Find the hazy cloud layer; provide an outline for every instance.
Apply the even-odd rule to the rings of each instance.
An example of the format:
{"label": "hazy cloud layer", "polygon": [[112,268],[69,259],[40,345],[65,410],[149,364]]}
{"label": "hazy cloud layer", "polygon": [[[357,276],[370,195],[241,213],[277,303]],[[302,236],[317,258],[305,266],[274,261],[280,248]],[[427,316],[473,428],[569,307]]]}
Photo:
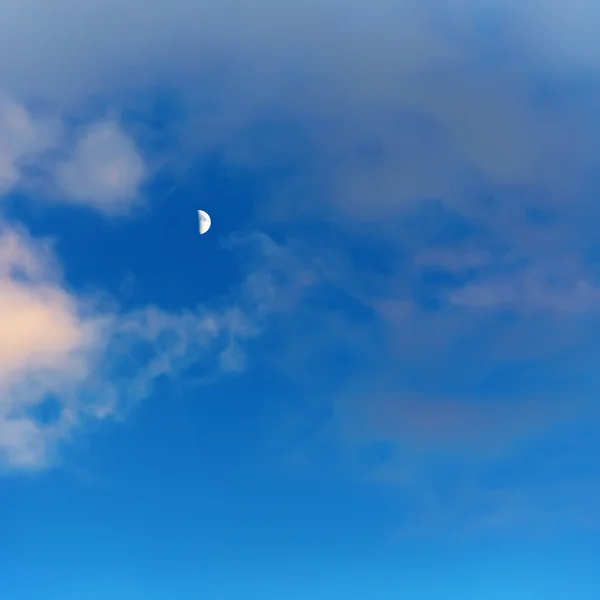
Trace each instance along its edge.
{"label": "hazy cloud layer", "polygon": [[[276,4],[265,0],[251,5],[235,0],[220,4],[157,1],[150,12],[137,2],[105,2],[96,6],[67,3],[49,13],[42,2],[31,0],[6,5],[0,31],[4,56],[20,56],[0,64],[0,75],[10,94],[40,96],[67,110],[80,108],[90,98],[127,98],[127,92],[143,85],[170,85],[181,94],[188,114],[180,135],[182,147],[192,150],[219,148],[232,160],[250,167],[303,159],[310,151],[312,167],[298,181],[313,197],[298,203],[297,188],[276,191],[277,214],[294,214],[301,210],[323,215],[342,212],[360,220],[394,216],[420,200],[435,197],[498,228],[519,216],[515,188],[528,192],[528,203],[556,205],[589,203],[591,190],[585,186],[598,164],[599,130],[594,117],[600,90],[591,74],[600,60],[590,33],[600,18],[592,0],[582,0],[568,7],[539,0],[511,2],[456,0],[450,3],[376,0],[367,7],[349,7],[336,1]],[[86,185],[66,167],[59,180],[69,182],[68,197],[76,192],[97,205],[101,195],[111,206],[141,178],[141,165],[120,141],[119,152],[125,152],[119,173],[113,168],[100,185],[97,174],[110,168],[105,161],[92,172],[88,162],[100,152],[98,137],[81,143],[73,164],[87,173]],[[295,122],[302,127],[301,139],[255,131],[265,122]],[[500,187],[507,197],[500,212],[482,212],[475,199]],[[28,17],[39,14],[37,25]]]}
{"label": "hazy cloud layer", "polygon": [[169,82],[189,93],[207,94],[204,79],[221,67],[211,111],[194,110],[197,126],[188,132],[200,147],[208,142],[227,145],[246,161],[260,162],[273,151],[273,145],[262,143],[245,153],[236,139],[262,117],[307,118],[311,143],[320,158],[319,178],[335,191],[331,198],[341,209],[355,213],[366,206],[380,214],[394,213],[397,205],[426,196],[444,196],[457,203],[478,178],[493,184],[541,185],[553,196],[563,197],[574,178],[585,176],[597,164],[598,132],[593,116],[599,90],[593,86],[581,87],[584,76],[600,62],[592,34],[600,18],[593,0],[580,0],[565,6],[545,1],[511,2],[455,0],[451,3],[377,0],[366,7],[348,6],[337,1],[277,4],[266,0],[250,4],[235,0],[215,5],[184,0],[154,2],[151,11],[136,1],[87,4],[69,2],[49,11],[42,1],[9,2],[3,10],[1,55],[14,58],[0,62],[0,76],[10,93],[39,95],[62,103],[79,105],[91,95],[119,93],[134,86]]}
{"label": "hazy cloud layer", "polygon": [[[330,221],[354,243],[375,240],[390,259],[384,274],[324,243],[315,252],[254,238],[271,267],[259,270],[244,283],[245,310],[228,307],[175,316],[154,309],[130,315],[80,315],[78,300],[36,260],[29,260],[42,273],[34,283],[6,274],[1,301],[21,318],[10,319],[11,328],[34,316],[42,336],[14,330],[20,351],[5,360],[2,439],[10,463],[40,463],[54,439],[66,436],[81,413],[110,414],[123,394],[139,398],[156,376],[208,355],[227,371],[243,368],[241,345],[264,314],[291,314],[303,325],[289,325],[281,356],[316,370],[318,364],[332,382],[335,360],[300,361],[300,349],[325,348],[336,358],[341,347],[353,349],[357,372],[371,383],[397,378],[383,402],[354,401],[351,393],[325,405],[332,415],[311,425],[329,439],[359,454],[366,438],[392,446],[388,458],[367,470],[372,479],[400,482],[433,516],[447,512],[460,521],[466,512],[489,524],[528,519],[546,498],[545,512],[594,522],[597,464],[584,459],[598,450],[591,434],[568,428],[571,417],[563,395],[549,414],[525,393],[535,386],[578,382],[571,394],[594,382],[599,274],[592,258],[597,235],[600,152],[599,5],[595,0],[483,0],[342,3],[338,0],[303,2],[152,2],[61,3],[60,8],[38,0],[11,0],[0,9],[0,79],[15,102],[0,107],[0,194],[23,182],[23,168],[49,148],[60,149],[61,159],[43,163],[54,199],[87,204],[108,213],[122,211],[138,198],[147,169],[139,151],[115,123],[106,121],[82,127],[73,141],[56,142],[56,129],[24,110],[21,98],[41,99],[57,114],[79,113],[89,101],[131,103],[130,92],[162,85],[176,90],[185,114],[178,136],[183,164],[208,149],[247,169],[297,165],[297,178],[272,190],[265,213],[283,220]],[[531,456],[517,445],[529,434],[540,444],[563,445],[557,462],[565,468],[533,490],[525,482],[502,482],[502,466]],[[123,374],[112,372],[110,391],[101,387],[101,406],[81,408],[81,385],[102,386],[85,375],[114,350],[140,343],[151,345],[154,359]],[[525,397],[519,406],[479,405],[490,379],[504,383],[503,370],[520,361],[534,374],[544,359],[557,380],[518,381]],[[25,412],[51,392],[59,394],[70,415],[44,431]],[[325,302],[331,289],[353,300],[357,314],[339,314]],[[529,474],[552,472],[556,462],[533,453]],[[575,420],[596,426],[591,403],[576,404]],[[428,388],[432,402],[405,391],[411,378]],[[355,417],[365,429],[348,441],[340,431]],[[270,133],[269,125],[291,125],[284,133]],[[489,443],[503,456],[489,456],[481,449]],[[434,489],[439,475],[447,476],[444,491]],[[471,386],[464,390],[456,381],[467,373]],[[447,464],[447,451],[467,447]],[[584,473],[570,486],[569,469]],[[459,387],[451,400],[440,389]],[[24,241],[5,242],[21,249]]]}
{"label": "hazy cloud layer", "polygon": [[[285,338],[277,352],[298,393],[286,405],[274,408],[273,443],[286,465],[339,473],[344,471],[369,483],[396,489],[406,511],[401,534],[417,534],[527,527],[545,530],[558,527],[599,527],[597,478],[600,471],[597,436],[600,420],[597,403],[598,305],[584,284],[576,285],[582,273],[571,262],[559,263],[523,277],[510,265],[495,296],[488,289],[485,302],[467,304],[464,299],[448,297],[444,278],[433,307],[415,296],[415,279],[433,265],[458,289],[468,290],[471,284],[452,280],[466,268],[468,281],[482,276],[476,270],[489,268],[495,278],[499,267],[487,254],[458,256],[430,251],[394,267],[389,275],[372,273],[364,263],[349,267],[334,249],[321,252],[316,283],[294,310],[295,324],[284,324]],[[305,265],[313,264],[311,249],[295,247]]]}

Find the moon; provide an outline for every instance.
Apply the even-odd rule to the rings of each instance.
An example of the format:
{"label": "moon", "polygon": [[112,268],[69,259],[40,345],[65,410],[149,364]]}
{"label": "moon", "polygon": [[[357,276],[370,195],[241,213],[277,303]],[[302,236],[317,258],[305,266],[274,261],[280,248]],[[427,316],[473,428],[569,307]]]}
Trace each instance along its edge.
{"label": "moon", "polygon": [[210,216],[206,212],[202,210],[198,210],[199,224],[199,230],[200,234],[204,234],[210,229],[211,225],[211,220]]}

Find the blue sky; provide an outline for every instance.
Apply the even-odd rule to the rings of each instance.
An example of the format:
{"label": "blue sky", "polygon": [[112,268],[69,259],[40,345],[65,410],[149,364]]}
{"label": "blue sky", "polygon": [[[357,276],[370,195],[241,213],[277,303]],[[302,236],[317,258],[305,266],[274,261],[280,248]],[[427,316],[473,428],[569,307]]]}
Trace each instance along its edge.
{"label": "blue sky", "polygon": [[[49,4],[36,0],[10,0],[0,10],[0,595],[9,600],[261,599],[442,600],[596,599],[600,590],[594,559],[600,551],[600,416],[598,375],[600,307],[600,119],[600,10],[593,0],[473,0],[342,3],[338,0],[271,2],[114,1]],[[206,236],[198,235],[197,209],[207,210],[214,224]]]}

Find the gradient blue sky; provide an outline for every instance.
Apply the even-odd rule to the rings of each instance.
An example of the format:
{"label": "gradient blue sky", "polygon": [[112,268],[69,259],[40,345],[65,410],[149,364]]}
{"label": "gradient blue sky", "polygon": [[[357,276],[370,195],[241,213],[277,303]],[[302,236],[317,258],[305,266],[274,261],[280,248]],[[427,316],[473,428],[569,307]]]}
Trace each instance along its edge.
{"label": "gradient blue sky", "polygon": [[[0,9],[0,598],[8,600],[247,600],[588,600],[600,598],[600,417],[598,372],[600,317],[600,7],[595,0],[314,1],[77,1],[7,0]],[[200,237],[196,210],[209,211],[214,227]]]}

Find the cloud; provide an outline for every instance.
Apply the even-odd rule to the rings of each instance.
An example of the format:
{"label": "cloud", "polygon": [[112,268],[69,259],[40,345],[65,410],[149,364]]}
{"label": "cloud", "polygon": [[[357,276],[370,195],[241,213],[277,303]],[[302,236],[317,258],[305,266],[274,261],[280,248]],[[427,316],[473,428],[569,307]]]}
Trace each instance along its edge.
{"label": "cloud", "polygon": [[599,414],[593,402],[556,396],[470,395],[459,394],[435,398],[402,392],[378,393],[373,382],[350,380],[347,387],[337,393],[335,399],[314,398],[295,413],[289,410],[281,423],[283,438],[277,441],[279,452],[302,467],[346,476],[394,492],[402,509],[397,532],[401,536],[418,536],[443,534],[468,535],[510,530],[548,532],[565,527],[595,529],[600,526],[597,477],[599,473],[597,430]]}
{"label": "cloud", "polygon": [[[12,1],[5,6],[0,25],[0,80],[14,97],[42,97],[64,114],[83,112],[90,101],[127,104],[139,89],[173,88],[186,116],[177,132],[185,163],[207,149],[248,170],[291,166],[295,179],[269,191],[273,206],[261,213],[307,224],[328,220],[343,242],[365,246],[357,227],[395,258],[382,273],[370,267],[362,252],[328,263],[327,242],[311,252],[264,238],[254,240],[270,267],[255,269],[243,286],[243,306],[217,306],[175,315],[156,308],[129,314],[81,314],[81,304],[59,279],[41,279],[33,292],[20,279],[6,279],[6,299],[53,326],[34,352],[23,335],[23,350],[10,373],[29,373],[11,387],[11,430],[2,435],[11,461],[39,463],[56,440],[68,438],[83,414],[110,415],[128,398],[144,397],[156,376],[187,367],[205,356],[209,373],[244,368],[244,345],[267,316],[276,320],[291,312],[295,318],[280,328],[278,349],[314,386],[321,368],[332,389],[347,375],[348,353],[352,353],[353,368],[374,387],[395,377],[393,416],[372,434],[375,441],[391,442],[396,451],[375,476],[410,483],[428,509],[462,518],[466,512],[530,514],[540,499],[519,483],[492,491],[477,478],[491,475],[509,455],[517,463],[525,454],[510,454],[518,439],[552,429],[555,415],[527,398],[522,406],[478,405],[466,398],[517,363],[529,373],[539,373],[539,360],[546,359],[546,377],[532,377],[536,385],[550,387],[561,374],[578,394],[582,380],[594,388],[596,346],[590,340],[597,324],[597,277],[583,256],[596,244],[599,131],[597,118],[600,14],[597,2],[466,0],[395,3],[379,0],[360,6],[337,1],[192,3],[187,0],[155,1],[151,10],[137,0],[92,4],[70,1],[57,8],[39,0]],[[137,197],[147,171],[141,153],[114,122],[104,121],[81,130],[80,135],[66,162],[50,164],[41,196],[48,195],[47,181],[57,182],[63,201],[88,204],[106,213],[123,212]],[[21,181],[23,163],[48,147],[34,117],[13,105],[0,122],[0,178],[6,191]],[[58,390],[67,412],[53,434],[40,428],[23,408]],[[480,452],[483,441],[506,450],[506,457],[475,467],[464,452],[448,467],[443,451],[461,446]],[[570,514],[589,486],[589,476],[572,494],[564,492],[561,510]],[[440,401],[426,401],[405,390],[412,378]],[[444,496],[435,490],[436,477],[455,468]],[[346,397],[336,404],[339,421],[357,407]],[[575,452],[578,469],[584,452],[578,438],[562,442]],[[411,435],[424,454],[398,451]],[[118,366],[105,358],[130,354],[137,357]],[[334,444],[340,423],[328,421],[327,433]],[[443,387],[457,389],[458,399],[448,399]],[[563,484],[554,480],[539,489],[555,490]],[[457,233],[457,215],[470,226]],[[82,397],[102,398],[101,403],[82,404]],[[438,280],[423,272],[435,266]]]}
{"label": "cloud", "polygon": [[571,286],[557,290],[543,284],[533,277],[529,278],[527,273],[518,278],[507,278],[503,281],[482,282],[470,285],[450,295],[450,301],[459,306],[474,308],[492,308],[521,307],[529,309],[575,312],[580,312],[592,310],[596,311],[600,305],[600,290],[594,285],[584,280],[575,282]]}
{"label": "cloud", "polygon": [[[591,178],[597,165],[598,133],[594,112],[600,91],[585,71],[599,61],[590,39],[578,36],[599,18],[591,0],[582,0],[565,12],[564,25],[554,2],[549,11],[541,0],[514,2],[455,0],[451,3],[407,1],[396,7],[384,0],[348,11],[337,1],[286,4],[285,11],[269,0],[252,4],[252,10],[237,0],[221,4],[156,1],[149,16],[138,1],[108,2],[91,10],[69,2],[50,14],[39,0],[9,3],[0,31],[4,56],[19,56],[19,61],[0,61],[0,79],[17,96],[32,94],[50,99],[67,112],[80,109],[90,97],[127,103],[133,89],[167,86],[175,90],[185,114],[178,143],[186,151],[217,150],[230,160],[250,168],[286,162],[299,165],[297,184],[274,191],[277,213],[293,217],[301,209],[314,215],[376,221],[401,214],[422,200],[436,197],[468,214],[480,214],[479,195],[503,192],[507,199],[503,223],[517,201],[515,188],[526,189],[530,205],[536,192],[545,194],[544,204],[584,203],[590,196],[582,182]],[[119,173],[105,161],[92,170],[87,166],[91,149],[74,164],[90,172],[94,190],[82,186],[80,174],[60,177],[68,189],[98,206],[117,206],[117,197],[131,194],[140,175],[135,159],[122,145],[113,150],[123,158]],[[30,14],[38,14],[45,31],[38,35]],[[487,215],[487,224],[498,228],[498,214]],[[271,134],[278,124],[286,126],[287,133]],[[301,204],[298,200],[298,189],[308,190]]]}
{"label": "cloud", "polygon": [[[124,415],[152,392],[154,382],[161,377],[187,377],[190,384],[208,384],[225,375],[238,373],[246,367],[246,344],[260,333],[265,321],[275,309],[270,296],[252,285],[243,287],[240,293],[190,311],[169,312],[155,306],[148,306],[129,312],[103,308],[92,298],[79,297],[68,289],[49,243],[34,239],[23,228],[4,224],[0,236],[0,327],[3,333],[0,343],[0,466],[7,468],[42,468],[54,463],[62,445],[92,422]],[[271,270],[270,262],[259,262],[251,270],[250,279],[263,273],[263,280]],[[270,257],[280,256],[281,250],[265,237],[261,237],[270,247]]]}
{"label": "cloud", "polygon": [[53,465],[60,457],[61,448],[93,422],[124,416],[152,393],[155,381],[162,377],[177,378],[189,385],[208,385],[225,376],[238,374],[247,368],[248,345],[272,325],[272,321],[294,309],[317,279],[310,264],[300,268],[296,252],[261,233],[232,237],[224,246],[239,253],[246,261],[247,274],[232,294],[191,310],[169,311],[150,305],[126,312],[96,298],[80,296],[69,290],[50,242],[33,238],[20,226],[3,223],[0,232],[0,328],[4,331],[0,345],[0,469],[38,469]]}
{"label": "cloud", "polygon": [[81,132],[71,155],[67,161],[59,164],[56,169],[56,181],[58,188],[59,199],[68,202],[87,205],[109,214],[126,210],[134,203],[140,199],[140,187],[147,175],[146,166],[133,142],[115,122],[107,121],[90,125]]}
{"label": "cloud", "polygon": [[565,407],[556,407],[549,402],[529,399],[519,402],[505,398],[501,399],[476,400],[444,398],[432,399],[397,396],[396,397],[370,398],[364,415],[369,425],[381,435],[402,444],[417,446],[421,445],[447,452],[473,452],[479,454],[483,451],[501,449],[508,444],[513,444],[529,436],[537,430],[544,430],[557,421],[563,421],[566,415]]}
{"label": "cloud", "polygon": [[565,251],[551,260],[531,254],[513,252],[513,256],[496,258],[479,256],[477,263],[465,253],[462,258],[463,263],[457,270],[458,258],[454,253],[449,253],[445,263],[443,257],[437,257],[435,264],[454,273],[469,272],[468,276],[451,290],[442,293],[450,304],[468,309],[509,310],[550,316],[555,319],[560,318],[597,314],[600,306],[600,294],[595,273],[585,265],[585,260]]}
{"label": "cloud", "polygon": [[71,148],[69,148],[69,130],[57,115],[50,115],[48,110],[35,116],[25,103],[5,98],[0,100],[0,198],[18,189],[30,196],[36,195],[38,200],[59,202],[87,206],[108,215],[126,214],[133,206],[141,201],[141,187],[149,176],[149,170],[135,143],[115,120],[110,119],[93,122],[79,128]]}
{"label": "cloud", "polygon": [[[0,454],[7,463],[24,466],[44,462],[48,441],[41,428],[27,415],[30,409],[67,382],[82,382],[88,374],[88,366],[82,354],[97,342],[93,320],[87,320],[79,314],[76,300],[59,284],[48,246],[37,245],[24,232],[5,227],[0,238],[0,326],[3,333],[0,345]],[[28,382],[26,393],[22,386]]]}
{"label": "cloud", "polygon": [[[363,252],[355,251],[356,263],[350,268],[341,249],[319,246],[320,279],[293,312],[298,329],[287,323],[284,343],[276,349],[292,378],[295,393],[286,405],[273,408],[273,446],[294,465],[338,475],[343,473],[373,485],[391,487],[405,510],[402,534],[438,533],[442,531],[478,533],[500,528],[596,527],[600,522],[597,506],[598,445],[595,436],[600,416],[596,407],[598,345],[594,335],[599,317],[592,289],[576,285],[586,274],[579,261],[564,255],[562,261],[521,266],[519,255],[483,250],[475,255],[466,247],[450,244],[448,248],[418,246],[414,254],[405,251],[403,260],[375,273]],[[432,308],[415,301],[415,278],[424,269],[439,268],[455,288],[469,290],[470,282],[504,280],[512,291],[502,304],[497,297],[488,307],[458,306],[458,298],[447,299],[447,279],[439,290],[440,303]],[[299,254],[301,264],[310,264],[311,248],[290,244]],[[355,237],[346,248],[363,250]]]}
{"label": "cloud", "polygon": [[0,197],[11,191],[21,178],[23,167],[35,160],[41,153],[54,145],[60,132],[59,124],[55,120],[42,118],[35,119],[24,106],[5,97],[0,97]]}
{"label": "cloud", "polygon": [[[9,90],[19,94],[35,93],[73,106],[92,95],[122,94],[124,89],[159,83],[172,84],[185,94],[201,93],[215,107],[196,118],[205,129],[189,128],[191,137],[220,144],[236,143],[260,119],[273,112],[275,118],[302,119],[311,129],[310,136],[337,191],[338,206],[352,212],[363,206],[362,194],[368,194],[375,210],[390,213],[400,197],[406,202],[420,196],[461,193],[476,173],[494,182],[525,184],[533,182],[554,183],[595,165],[595,129],[587,130],[597,93],[540,100],[539,87],[564,83],[565,64],[576,70],[599,64],[592,37],[579,34],[592,30],[599,18],[591,0],[580,0],[561,17],[555,1],[549,7],[539,0],[503,3],[456,0],[450,3],[407,1],[396,7],[384,0],[347,11],[339,1],[286,3],[285,11],[269,0],[254,3],[251,10],[241,1],[232,0],[216,7],[209,3],[191,4],[188,0],[156,1],[149,16],[138,1],[108,2],[91,10],[69,2],[51,14],[39,0],[9,3],[1,29],[2,56],[19,56],[19,60],[0,61],[0,73]],[[207,90],[206,78],[218,68],[222,69],[214,90]],[[376,166],[363,159],[369,151],[381,156]],[[245,154],[251,161],[261,160],[257,152]],[[503,50],[511,61],[496,59]],[[34,24],[29,15],[40,15]]]}

